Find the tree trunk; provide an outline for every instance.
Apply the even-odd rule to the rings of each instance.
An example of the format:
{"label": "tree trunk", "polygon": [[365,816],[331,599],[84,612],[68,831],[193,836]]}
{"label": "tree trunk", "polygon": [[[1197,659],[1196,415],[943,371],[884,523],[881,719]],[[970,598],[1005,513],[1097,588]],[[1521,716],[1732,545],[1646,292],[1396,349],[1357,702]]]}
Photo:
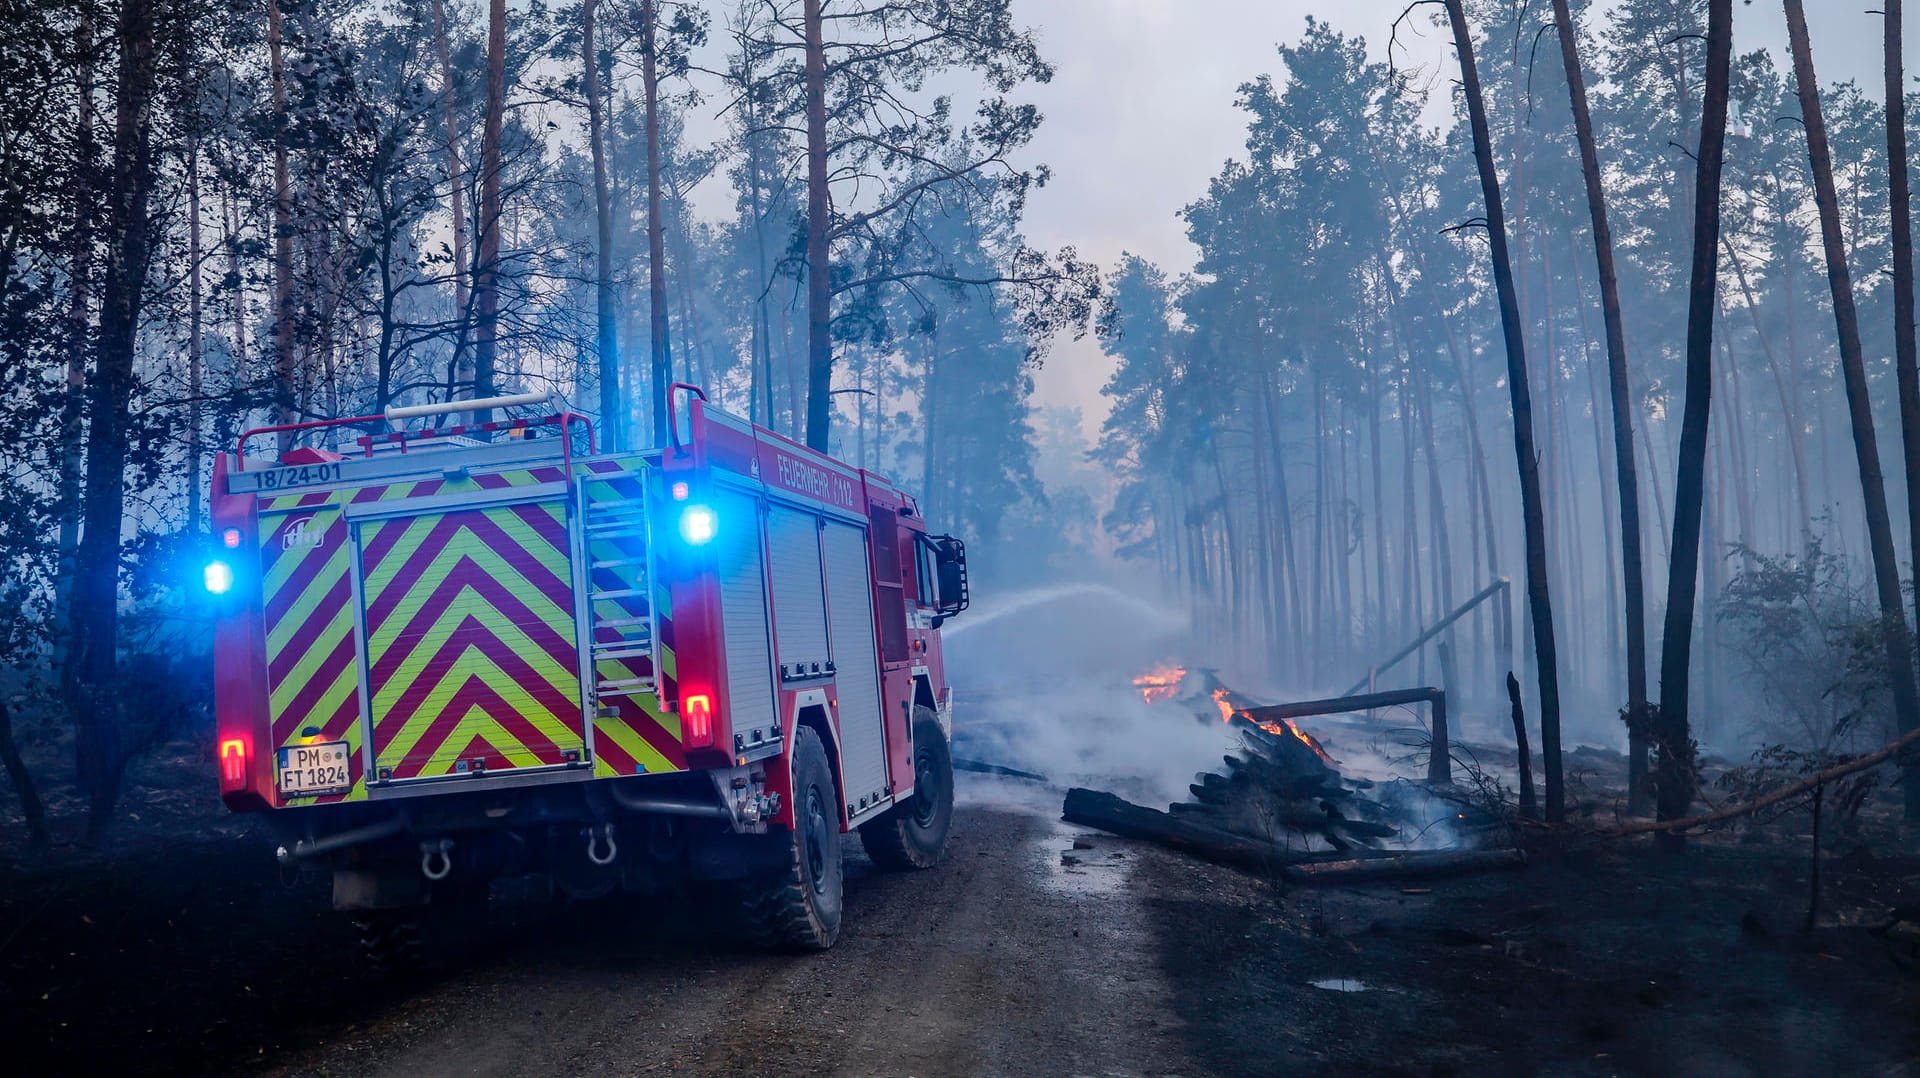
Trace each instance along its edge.
{"label": "tree trunk", "polygon": [[1629,742],[1629,811],[1644,812],[1648,806],[1646,777],[1647,749],[1644,726],[1648,703],[1643,570],[1639,496],[1633,437],[1633,403],[1611,229],[1577,39],[1577,30],[1567,0],[1552,0],[1570,96],[1593,229],[1609,365],[1623,575]]}
{"label": "tree trunk", "polygon": [[[275,424],[285,424],[297,421],[294,343],[294,288],[292,203],[288,140],[289,117],[283,42],[283,18],[280,0],[268,0],[269,51],[274,123],[274,205],[273,209],[274,291],[273,327]],[[293,433],[282,431],[277,442],[283,453],[293,445]]]}
{"label": "tree trunk", "polygon": [[1322,669],[1325,661],[1328,629],[1325,598],[1329,573],[1326,519],[1326,483],[1328,472],[1325,438],[1324,395],[1317,365],[1312,375],[1315,472],[1314,529],[1312,557],[1312,602],[1311,633],[1312,643],[1311,662],[1314,669]]}
{"label": "tree trunk", "polygon": [[[1383,463],[1381,428],[1381,389],[1375,363],[1370,360],[1366,365],[1369,447],[1370,451],[1372,500],[1375,540],[1375,571],[1378,601],[1369,608],[1373,633],[1379,634],[1384,627],[1389,576],[1387,529],[1385,525]],[[1386,283],[1389,296],[1393,287],[1389,278]]]}
{"label": "tree trunk", "polygon": [[774,393],[767,295],[772,286],[767,258],[762,151],[763,134],[758,111],[758,99],[751,88],[751,70],[743,75],[749,81],[744,93],[747,198],[754,254],[754,303],[750,329],[750,397],[749,418],[770,428],[774,426]]}
{"label": "tree trunk", "polygon": [[[1722,249],[1727,261],[1735,270],[1737,280],[1758,341],[1766,358],[1787,428],[1788,444],[1795,475],[1798,519],[1803,526],[1812,516],[1807,465],[1803,443],[1804,432],[1787,378],[1760,317],[1759,307],[1742,263],[1728,240],[1722,236]],[[1788,539],[1789,547],[1801,537],[1789,534]]]}
{"label": "tree trunk", "polygon": [[[1387,190],[1396,216],[1400,222],[1407,246],[1413,254],[1420,279],[1424,283],[1437,320],[1441,326],[1456,383],[1459,387],[1470,455],[1471,471],[1466,481],[1469,489],[1469,518],[1476,532],[1484,529],[1485,581],[1476,581],[1476,585],[1487,583],[1498,577],[1497,535],[1494,524],[1490,483],[1471,379],[1443,299],[1428,267],[1423,247],[1415,233],[1398,189],[1389,183]],[[1505,671],[1512,656],[1505,656],[1494,665],[1496,673]],[[1481,549],[1470,550],[1470,568]],[[1481,619],[1477,612],[1474,621],[1478,638]],[[1376,168],[1384,172],[1376,152],[1374,159]],[[1481,516],[1474,516],[1475,502]]]}
{"label": "tree trunk", "polygon": [[1547,550],[1524,339],[1507,242],[1507,232],[1485,107],[1474,57],[1471,32],[1464,15],[1462,0],[1445,0],[1461,67],[1463,87],[1468,104],[1492,253],[1492,265],[1508,359],[1509,383],[1526,540],[1527,588],[1541,698],[1542,747],[1545,764],[1545,797],[1547,818],[1555,823],[1564,818],[1565,804],[1560,748],[1560,709],[1558,668],[1547,567]]}
{"label": "tree trunk", "polygon": [[[1897,720],[1902,733],[1920,728],[1920,695],[1916,694],[1910,637],[1904,614],[1904,604],[1870,402],[1857,315],[1842,233],[1827,136],[1801,0],[1784,0],[1796,82],[1803,111],[1837,331],[1843,375],[1863,493],[1870,549],[1882,619]],[[1906,817],[1920,821],[1920,761],[1906,761],[1903,767]]]}
{"label": "tree trunk", "polygon": [[642,74],[646,113],[645,125],[647,150],[650,337],[653,410],[656,443],[665,444],[669,387],[672,380],[663,230],[657,67],[657,0],[642,0]]}
{"label": "tree trunk", "polygon": [[[1896,364],[1908,501],[1909,559],[1920,560],[1920,348],[1916,341],[1916,325],[1910,177],[1907,155],[1906,111],[1902,43],[1902,0],[1886,0],[1884,26],[1886,108],[1895,320]],[[1920,591],[1915,591],[1916,617],[1920,621]],[[1909,794],[1909,807],[1915,806],[1914,794]],[[1909,775],[1908,787],[1916,785]]]}
{"label": "tree trunk", "polygon": [[46,850],[50,844],[50,837],[46,826],[45,809],[31,775],[18,751],[13,735],[11,713],[4,698],[0,698],[0,761],[12,782],[21,803],[22,815],[28,831],[30,849],[37,851]]}
{"label": "tree trunk", "polygon": [[118,594],[129,438],[129,405],[135,385],[134,366],[137,334],[151,252],[148,203],[154,180],[151,142],[152,106],[155,84],[155,4],[150,0],[124,0],[119,19],[119,62],[113,158],[106,205],[109,252],[103,281],[97,369],[89,390],[85,513],[71,613],[76,638],[79,685],[71,704],[77,727],[76,750],[79,783],[89,801],[88,838],[99,839],[110,820],[125,764],[118,740],[121,693],[116,688]]}
{"label": "tree trunk", "polygon": [[203,404],[203,325],[201,264],[201,214],[198,137],[189,139],[186,163],[188,196],[188,259],[187,280],[189,295],[188,354],[189,378],[189,397],[186,452],[187,460],[185,530],[190,534],[199,531],[201,519],[201,496]]}
{"label": "tree trunk", "polygon": [[581,9],[582,29],[583,93],[587,104],[596,214],[596,370],[602,438],[610,450],[629,446],[625,431],[626,417],[620,390],[620,359],[613,286],[612,237],[612,200],[609,182],[604,129],[605,125],[596,31],[598,0],[583,0]]}
{"label": "tree trunk", "polygon": [[55,609],[59,624],[54,641],[53,663],[64,689],[70,690],[77,672],[71,660],[76,651],[73,627],[67,616],[77,565],[82,505],[87,374],[91,344],[90,311],[93,272],[96,150],[94,2],[86,0],[80,6],[76,29],[76,90],[78,98],[73,195],[75,211],[69,271],[68,333],[61,438]]}
{"label": "tree trunk", "polygon": [[806,252],[808,307],[807,400],[806,444],[815,451],[828,452],[830,443],[832,356],[830,269],[828,243],[831,224],[826,137],[825,62],[821,16],[822,0],[804,0],[804,68],[807,157],[807,219]]}
{"label": "tree trunk", "polygon": [[[505,82],[506,0],[490,0],[489,11],[487,72],[482,147],[482,166],[479,217],[480,232],[475,277],[475,334],[473,396],[478,399],[495,396],[499,295],[499,268],[502,216],[501,179]],[[477,423],[491,420],[491,410],[483,410],[473,417]]]}
{"label": "tree trunk", "polygon": [[[1432,553],[1437,590],[1437,610],[1443,616],[1455,607],[1453,584],[1454,574],[1443,487],[1436,449],[1431,393],[1424,356],[1417,363],[1410,351],[1407,356],[1415,386],[1416,402],[1420,412],[1420,429],[1429,487],[1429,524],[1434,548]],[[1454,639],[1453,629],[1448,629],[1441,647],[1452,648]],[[1458,685],[1446,684],[1448,690],[1457,691]]]}
{"label": "tree trunk", "polygon": [[1683,816],[1695,793],[1688,709],[1690,666],[1704,496],[1705,464],[1712,389],[1712,352],[1720,225],[1720,195],[1731,45],[1731,0],[1710,0],[1707,71],[1695,190],[1695,215],[1687,337],[1687,362],[1662,658],[1656,807],[1663,820]]}
{"label": "tree trunk", "polygon": [[1286,476],[1286,461],[1280,436],[1282,430],[1273,379],[1271,375],[1263,379],[1262,390],[1265,426],[1272,455],[1276,503],[1274,511],[1279,527],[1287,591],[1288,626],[1293,643],[1291,657],[1296,673],[1301,663],[1300,641],[1305,633],[1293,521],[1292,503]]}
{"label": "tree trunk", "polygon": [[241,251],[239,239],[242,228],[242,219],[237,194],[230,183],[222,193],[226,204],[223,226],[227,257],[228,273],[233,283],[233,293],[229,300],[229,314],[233,339],[233,376],[237,379],[247,379],[246,304],[246,284],[241,265]]}
{"label": "tree trunk", "polygon": [[442,89],[454,266],[452,274],[455,321],[461,324],[456,334],[449,389],[450,399],[458,384],[471,381],[472,371],[466,348],[468,333],[464,322],[469,313],[468,275],[473,270],[468,260],[468,225],[465,201],[465,182],[460,153],[458,111],[445,10],[445,0],[432,0],[431,8]]}

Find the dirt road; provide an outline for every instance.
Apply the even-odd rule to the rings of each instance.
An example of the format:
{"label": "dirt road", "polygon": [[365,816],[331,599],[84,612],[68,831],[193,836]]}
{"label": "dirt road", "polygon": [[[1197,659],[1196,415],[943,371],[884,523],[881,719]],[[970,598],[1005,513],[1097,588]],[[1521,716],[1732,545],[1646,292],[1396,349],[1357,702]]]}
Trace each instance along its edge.
{"label": "dirt road", "polygon": [[269,843],[246,819],[182,817],[92,852],[71,848],[41,861],[0,853],[0,1035],[10,1074],[482,1075],[715,1074],[973,1075],[1864,1074],[1920,1076],[1920,978],[1873,930],[1888,910],[1920,903],[1920,854],[1855,850],[1829,858],[1821,926],[1803,932],[1807,857],[1792,830],[1698,845],[1680,860],[1613,847],[1539,850],[1529,870],[1411,887],[1287,890],[1278,881],[1058,824],[1058,792],[967,776],[950,859],[929,873],[885,874],[851,852],[846,929],[836,950],[813,957],[764,956],[716,940],[686,900],[561,902],[501,885],[492,926],[472,936],[450,966],[415,984],[370,982],[321,881],[277,881]]}
{"label": "dirt road", "polygon": [[450,975],[355,1029],[312,1029],[302,1045],[269,1062],[271,1072],[290,1075],[511,1075],[677,1073],[750,1074],[1191,1074],[1165,1016],[1171,1015],[1140,910],[1123,884],[1126,860],[1102,853],[1094,865],[1062,866],[1071,835],[1038,813],[972,800],[958,814],[951,856],[933,872],[899,875],[877,871],[858,852],[849,857],[846,930],[836,949],[812,958],[744,954],[690,931],[684,911],[656,910],[654,923],[625,923],[632,907],[594,908],[590,923],[540,918],[520,927],[509,952]]}

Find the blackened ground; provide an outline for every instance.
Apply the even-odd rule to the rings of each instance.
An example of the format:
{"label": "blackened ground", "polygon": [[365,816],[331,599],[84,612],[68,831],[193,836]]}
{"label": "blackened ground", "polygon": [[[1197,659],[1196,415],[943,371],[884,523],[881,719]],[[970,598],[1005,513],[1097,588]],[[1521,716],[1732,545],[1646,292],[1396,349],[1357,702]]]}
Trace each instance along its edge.
{"label": "blackened ground", "polygon": [[1920,982],[1872,930],[1892,907],[1920,904],[1920,862],[1912,835],[1880,830],[1831,854],[1821,926],[1802,936],[1808,866],[1804,813],[1743,835],[1696,841],[1676,860],[1634,844],[1539,849],[1528,870],[1416,886],[1306,890],[1058,824],[1059,792],[964,774],[952,856],[930,873],[886,874],[850,853],[846,933],[833,952],[805,958],[744,953],[711,934],[697,901],[566,903],[515,885],[498,889],[494,926],[455,942],[449,965],[414,983],[383,984],[364,977],[322,882],[279,881],[268,840],[213,802],[209,747],[187,745],[141,764],[114,838],[98,851],[74,845],[79,818],[69,794],[50,790],[64,843],[48,856],[21,854],[17,819],[0,818],[0,1037],[6,1073],[479,1074],[1379,1074],[1920,1075]]}
{"label": "blackened ground", "polygon": [[1803,843],[1760,841],[1741,845],[1698,842],[1680,858],[1613,846],[1558,853],[1540,850],[1528,870],[1428,884],[1309,890],[1207,866],[1180,870],[1156,855],[1149,870],[1152,925],[1190,1046],[1206,1069],[1222,1074],[1284,1072],[1302,1075],[1920,1075],[1920,980],[1895,963],[1895,952],[1870,930],[1894,904],[1920,902],[1920,858],[1880,859],[1858,852],[1827,866],[1829,909],[1814,932],[1802,935],[1808,866]]}

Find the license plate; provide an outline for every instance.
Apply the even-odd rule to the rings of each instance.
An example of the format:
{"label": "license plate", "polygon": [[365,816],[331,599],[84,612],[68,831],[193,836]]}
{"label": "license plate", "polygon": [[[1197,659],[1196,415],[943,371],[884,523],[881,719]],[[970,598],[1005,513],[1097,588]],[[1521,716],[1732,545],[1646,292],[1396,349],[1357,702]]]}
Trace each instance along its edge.
{"label": "license plate", "polygon": [[278,750],[277,788],[285,796],[304,796],[343,791],[351,786],[348,742],[340,741],[286,747]]}

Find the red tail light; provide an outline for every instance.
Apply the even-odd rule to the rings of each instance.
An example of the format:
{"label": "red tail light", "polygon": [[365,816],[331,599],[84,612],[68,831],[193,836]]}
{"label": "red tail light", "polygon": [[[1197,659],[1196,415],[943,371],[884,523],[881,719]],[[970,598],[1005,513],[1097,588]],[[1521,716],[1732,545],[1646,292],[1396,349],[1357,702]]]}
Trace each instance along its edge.
{"label": "red tail light", "polygon": [[696,694],[685,697],[682,707],[684,745],[689,748],[706,747],[712,745],[711,700],[708,694]]}
{"label": "red tail light", "polygon": [[222,784],[224,789],[235,790],[246,787],[249,751],[247,742],[243,739],[228,739],[221,742],[219,752]]}

